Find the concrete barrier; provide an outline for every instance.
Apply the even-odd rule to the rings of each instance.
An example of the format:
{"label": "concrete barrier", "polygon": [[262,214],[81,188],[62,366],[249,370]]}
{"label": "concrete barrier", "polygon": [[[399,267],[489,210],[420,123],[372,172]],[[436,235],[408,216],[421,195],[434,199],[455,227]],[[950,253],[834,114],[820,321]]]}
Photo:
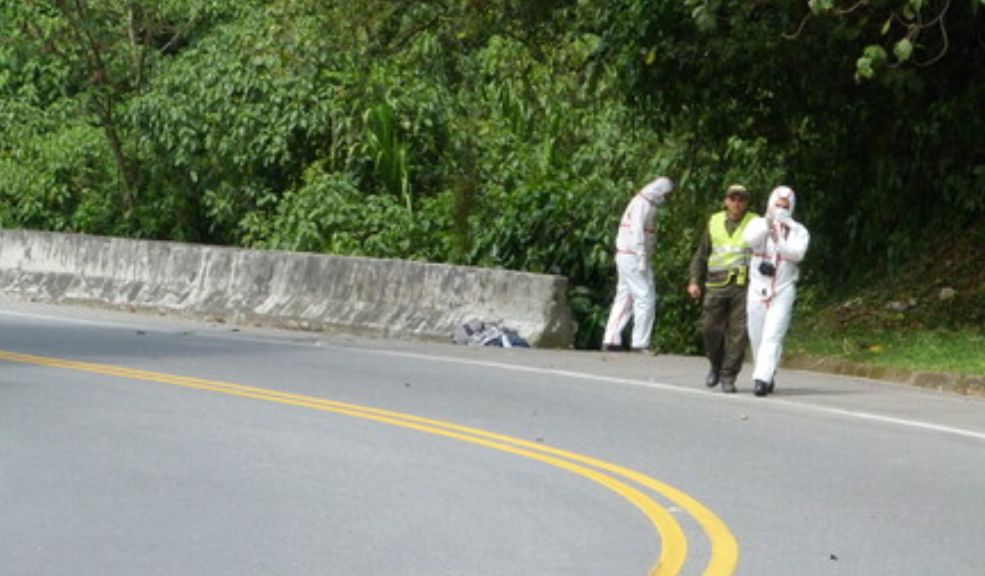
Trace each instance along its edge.
{"label": "concrete barrier", "polygon": [[448,340],[456,327],[471,319],[498,322],[515,329],[535,347],[570,347],[574,330],[566,298],[567,282],[564,277],[417,262],[242,249],[188,244],[18,230],[1,230],[0,235],[0,290],[15,296],[47,302],[83,304],[134,310],[153,311],[239,323],[311,330],[339,329],[380,335]]}

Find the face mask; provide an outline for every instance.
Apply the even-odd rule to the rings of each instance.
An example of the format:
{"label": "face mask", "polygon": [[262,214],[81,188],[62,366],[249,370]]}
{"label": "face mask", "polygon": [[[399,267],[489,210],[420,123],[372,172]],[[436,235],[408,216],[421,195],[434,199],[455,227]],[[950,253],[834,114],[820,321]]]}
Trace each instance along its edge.
{"label": "face mask", "polygon": [[774,220],[781,221],[787,221],[791,219],[791,213],[789,209],[775,206],[771,210],[771,216]]}

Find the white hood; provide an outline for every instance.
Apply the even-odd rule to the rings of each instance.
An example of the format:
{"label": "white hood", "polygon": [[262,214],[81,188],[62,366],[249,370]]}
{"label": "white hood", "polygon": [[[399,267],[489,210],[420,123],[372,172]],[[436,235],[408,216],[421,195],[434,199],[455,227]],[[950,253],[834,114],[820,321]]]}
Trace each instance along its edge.
{"label": "white hood", "polygon": [[662,204],[665,200],[667,195],[673,191],[673,182],[668,178],[664,177],[660,177],[645,186],[640,192],[646,199],[656,205]]}
{"label": "white hood", "polygon": [[796,194],[789,186],[778,186],[772,191],[768,202],[767,211],[767,216],[772,216],[775,209],[776,201],[780,198],[787,198],[790,204],[789,212],[792,217],[796,203]]}

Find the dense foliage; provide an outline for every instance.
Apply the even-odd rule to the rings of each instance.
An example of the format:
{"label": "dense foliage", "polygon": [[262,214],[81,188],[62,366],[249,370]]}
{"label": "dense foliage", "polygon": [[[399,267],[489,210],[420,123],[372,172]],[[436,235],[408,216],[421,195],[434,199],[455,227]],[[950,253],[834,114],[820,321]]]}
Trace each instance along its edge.
{"label": "dense foliage", "polygon": [[247,0],[0,0],[0,223],[9,226],[344,254],[431,260],[561,274],[570,278],[580,346],[596,346],[614,283],[612,244],[616,221],[634,190],[659,173],[677,180],[680,191],[662,217],[655,264],[661,298],[657,340],[665,350],[694,351],[696,307],[683,297],[686,267],[702,226],[729,182],[745,182],[759,207],[773,185],[787,182],[800,192],[799,216],[814,234],[805,284],[827,291],[898,266],[936,237],[982,229],[985,192],[985,0],[741,0]]}

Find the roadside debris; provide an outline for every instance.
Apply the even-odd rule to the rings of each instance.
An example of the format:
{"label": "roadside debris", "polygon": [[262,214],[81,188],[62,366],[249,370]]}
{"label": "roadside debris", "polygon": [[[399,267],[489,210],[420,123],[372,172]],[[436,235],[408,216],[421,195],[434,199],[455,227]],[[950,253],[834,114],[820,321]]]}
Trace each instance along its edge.
{"label": "roadside debris", "polygon": [[477,319],[473,319],[455,329],[452,338],[454,343],[477,347],[487,346],[509,348],[517,347],[524,348],[530,348],[529,343],[518,334],[516,330],[502,326],[497,323],[488,323]]}

